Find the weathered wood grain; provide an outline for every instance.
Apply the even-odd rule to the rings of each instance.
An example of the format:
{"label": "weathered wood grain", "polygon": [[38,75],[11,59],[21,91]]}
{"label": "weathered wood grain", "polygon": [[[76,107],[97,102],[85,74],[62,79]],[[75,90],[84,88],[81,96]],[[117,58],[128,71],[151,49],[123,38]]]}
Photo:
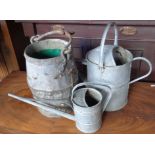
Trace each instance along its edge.
{"label": "weathered wood grain", "polygon": [[19,70],[18,62],[17,61],[14,48],[12,42],[9,31],[8,27],[6,23],[6,21],[0,21],[0,25],[2,32],[3,38],[3,42],[1,42],[1,44],[2,48],[1,46],[2,51],[5,61],[9,74],[10,73],[13,71],[15,71]]}
{"label": "weathered wood grain", "polygon": [[[26,83],[26,76],[25,72],[21,72],[17,71],[12,73],[5,79],[0,83],[0,133],[81,133],[76,128],[74,122],[63,118],[47,118],[41,115],[35,107],[26,104],[19,101],[13,99],[7,96],[7,93],[13,93],[17,95],[22,96],[31,97],[31,94]],[[149,83],[144,83],[140,82],[135,84],[130,87],[129,100],[128,105],[120,111],[114,112],[110,112],[104,113],[103,118],[103,124],[101,129],[96,133],[155,133],[155,88],[151,88]]]}

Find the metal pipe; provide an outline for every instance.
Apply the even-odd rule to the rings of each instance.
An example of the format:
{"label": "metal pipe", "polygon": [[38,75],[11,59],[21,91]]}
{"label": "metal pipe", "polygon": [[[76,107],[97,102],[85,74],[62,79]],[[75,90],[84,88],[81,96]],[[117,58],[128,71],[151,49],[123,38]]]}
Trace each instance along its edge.
{"label": "metal pipe", "polygon": [[9,96],[16,99],[24,102],[29,104],[40,108],[49,112],[51,112],[66,118],[71,120],[75,121],[75,119],[74,115],[72,115],[68,113],[66,113],[62,111],[54,109],[49,106],[41,104],[41,102],[39,102],[39,103],[27,98],[17,96],[13,94],[9,93],[8,92],[8,96]]}

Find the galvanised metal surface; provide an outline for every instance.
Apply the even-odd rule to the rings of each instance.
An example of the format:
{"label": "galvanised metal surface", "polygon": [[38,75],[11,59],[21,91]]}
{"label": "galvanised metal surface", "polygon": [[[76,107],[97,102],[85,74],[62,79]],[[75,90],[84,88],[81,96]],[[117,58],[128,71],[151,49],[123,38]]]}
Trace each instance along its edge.
{"label": "galvanised metal surface", "polygon": [[[116,38],[117,40],[118,36],[115,36],[115,44],[113,45],[108,45],[102,44],[103,43],[105,43],[107,32],[112,24],[113,23],[110,23],[105,30],[103,36],[100,47],[98,47],[88,52],[87,57],[86,55],[87,69],[87,81],[92,82],[99,82],[107,85],[111,87],[112,91],[112,97],[106,109],[106,111],[114,111],[118,110],[122,108],[127,104],[127,100],[129,85],[130,84],[142,79],[150,75],[152,70],[152,66],[151,62],[147,59],[142,57],[139,57],[133,58],[133,55],[128,50],[124,49],[121,47],[117,47],[117,43]],[[144,75],[130,82],[130,78],[132,62],[137,60],[141,60],[144,61],[148,64],[149,68],[149,72]],[[120,58],[122,64],[115,66],[107,66],[104,61],[106,56],[106,53],[113,50],[117,50],[116,51],[114,51],[119,53],[119,60]],[[115,35],[119,35],[116,33],[115,31]],[[114,24],[115,25],[115,29],[116,29],[116,25]]]}
{"label": "galvanised metal surface", "polygon": [[[87,82],[78,84],[73,88],[72,93],[71,100],[72,100],[75,117],[76,123],[76,127],[81,131],[85,133],[93,133],[100,129],[100,128],[102,124],[102,115],[105,109],[108,104],[111,97],[111,90],[109,87],[95,84],[95,83],[94,83]],[[87,97],[86,93],[89,92],[90,96],[88,96],[90,100],[86,101],[86,98]],[[93,97],[96,101],[96,103],[93,103],[93,99],[92,99]],[[82,94],[81,92],[83,92],[86,91],[88,92]],[[82,86],[86,86],[86,88],[81,88]],[[82,105],[83,102],[83,107]],[[84,94],[86,95],[83,95]]]}
{"label": "galvanised metal surface", "polygon": [[128,100],[128,99],[129,83],[125,84],[121,86],[116,86],[108,84],[106,85],[109,85],[111,88],[112,92],[112,96],[110,100],[108,105],[107,106],[105,111],[116,111],[121,109],[127,104]]}
{"label": "galvanised metal surface", "polygon": [[[73,104],[73,107],[74,115],[65,112],[57,109],[51,105],[45,104],[43,102],[33,99],[20,97],[12,94],[7,95],[16,99],[32,105],[49,112],[49,113],[53,113],[61,116],[71,120],[75,120],[76,126],[81,132],[88,133],[93,133],[97,131],[101,127],[102,123],[102,115],[105,109],[108,104],[112,94],[111,93],[111,89],[107,86],[89,83],[85,83],[81,83],[75,86],[72,91],[71,100]],[[86,86],[86,88],[81,88],[81,86]],[[84,95],[81,93],[85,92]],[[95,88],[92,87],[96,86],[95,87]]]}
{"label": "galvanised metal surface", "polygon": [[35,106],[51,113],[54,113],[63,117],[67,118],[76,122],[76,127],[82,132],[87,133],[91,133],[95,132],[101,127],[102,123],[102,102],[101,104],[102,98],[102,94],[98,91],[94,89],[90,88],[92,89],[89,91],[94,91],[93,93],[97,98],[97,102],[93,107],[89,107],[79,106],[78,103],[74,103],[73,101],[74,112],[75,116],[71,114],[66,113],[47,105],[43,104],[32,99],[29,99],[17,96],[12,94],[8,94],[9,96],[17,99],[24,102]]}
{"label": "galvanised metal surface", "polygon": [[[76,126],[79,130],[85,133],[93,133],[95,132],[101,127],[102,123],[102,94],[97,90],[92,88],[81,88],[74,92],[73,93],[73,101],[72,99],[73,104],[74,114],[75,114]],[[80,100],[75,100],[74,97],[79,95],[80,91],[84,90],[82,89],[85,89],[90,95],[95,97],[97,103],[90,107],[89,106],[85,106],[85,104],[84,103],[82,107],[81,102],[79,106],[79,104]]]}
{"label": "galvanised metal surface", "polygon": [[[48,104],[51,104],[55,106],[60,109],[64,109],[68,110],[69,106],[71,106],[71,103],[69,99],[70,97],[71,91],[75,83],[76,84],[78,80],[78,73],[71,54],[71,37],[69,33],[60,27],[59,29],[55,29],[42,35],[33,36],[31,39],[31,45],[27,46],[24,52],[24,55],[26,60],[27,82],[30,89],[32,93],[34,98]],[[42,58],[37,58],[33,56],[36,54],[37,52],[37,54],[41,51],[47,49],[58,49],[61,51],[60,55],[54,57]],[[42,39],[50,35],[54,35],[55,34],[63,35],[69,39],[69,41],[67,41],[60,39],[48,39],[40,41],[40,39]],[[49,117],[51,116],[55,116],[55,115],[40,109],[40,112],[45,115]]]}

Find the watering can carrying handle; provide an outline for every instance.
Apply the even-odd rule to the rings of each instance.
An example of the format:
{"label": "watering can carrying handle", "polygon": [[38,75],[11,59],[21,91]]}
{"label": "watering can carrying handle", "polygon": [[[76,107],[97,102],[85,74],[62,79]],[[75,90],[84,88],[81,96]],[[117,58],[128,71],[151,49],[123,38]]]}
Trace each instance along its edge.
{"label": "watering can carrying handle", "polygon": [[144,75],[129,82],[129,84],[135,83],[136,82],[147,77],[151,74],[152,70],[152,66],[151,62],[147,59],[143,57],[137,57],[135,58],[131,61],[141,60],[145,61],[148,65],[149,67],[149,71]]}
{"label": "watering can carrying handle", "polygon": [[101,45],[100,43],[101,49],[100,55],[99,66],[102,68],[104,64],[104,48],[107,35],[107,34],[109,31],[111,26],[113,25],[114,27],[115,36],[114,41],[114,46],[117,47],[118,45],[118,32],[116,23],[112,22],[110,22],[106,27],[102,36]]}
{"label": "watering can carrying handle", "polygon": [[55,25],[53,26],[52,27],[52,31],[50,31],[46,33],[39,35],[32,36],[30,39],[31,44],[34,44],[32,43],[37,42],[42,39],[48,36],[57,34],[66,36],[69,40],[67,45],[66,46],[63,52],[64,54],[68,54],[64,52],[65,51],[68,49],[71,44],[72,39],[71,35],[68,31],[64,30],[64,27],[60,25]]}
{"label": "watering can carrying handle", "polygon": [[101,89],[102,86],[104,86],[108,88],[109,90],[108,89],[109,94],[105,103],[102,110],[104,112],[111,98],[112,94],[111,88],[108,84],[104,83],[106,84],[94,82],[82,82],[84,83],[80,83],[73,87],[71,94],[71,100],[73,103],[73,97],[74,91],[78,88],[82,86],[91,86],[95,88]]}

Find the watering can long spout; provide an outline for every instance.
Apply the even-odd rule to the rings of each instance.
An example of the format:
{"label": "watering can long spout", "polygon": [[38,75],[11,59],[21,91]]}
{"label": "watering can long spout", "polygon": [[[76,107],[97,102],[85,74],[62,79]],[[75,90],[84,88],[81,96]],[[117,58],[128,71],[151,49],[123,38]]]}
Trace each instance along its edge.
{"label": "watering can long spout", "polygon": [[9,96],[16,99],[24,102],[37,107],[47,111],[50,112],[54,113],[61,116],[71,120],[75,121],[75,119],[74,115],[67,113],[64,112],[53,108],[50,106],[44,105],[40,103],[42,102],[38,102],[34,100],[27,98],[21,97],[8,93],[8,97]]}

